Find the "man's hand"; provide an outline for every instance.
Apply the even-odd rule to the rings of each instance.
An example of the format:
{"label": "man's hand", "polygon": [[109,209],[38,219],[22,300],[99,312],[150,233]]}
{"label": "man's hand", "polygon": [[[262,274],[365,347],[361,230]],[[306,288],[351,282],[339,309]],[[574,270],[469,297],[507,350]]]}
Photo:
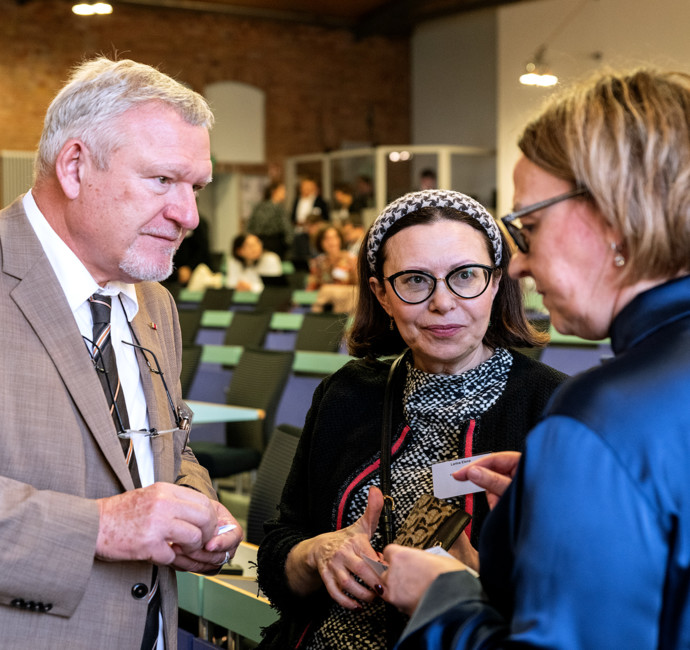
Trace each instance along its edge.
{"label": "man's hand", "polygon": [[217,529],[228,524],[236,526],[235,528],[220,535],[216,533],[202,548],[195,551],[185,553],[182,548],[174,544],[172,548],[177,554],[171,566],[178,570],[200,573],[216,573],[221,565],[233,557],[243,537],[243,532],[237,521],[221,503],[212,501],[217,517],[218,525]]}
{"label": "man's hand", "polygon": [[[198,551],[213,540],[218,526],[218,511],[214,502],[204,495],[188,488],[167,483],[155,483],[149,486],[98,500],[100,523],[95,556],[105,561],[142,560],[165,566],[174,562],[178,554],[187,555]],[[234,548],[230,542],[215,542],[210,547],[215,551],[218,544]],[[221,556],[219,551],[214,553],[214,558]]]}

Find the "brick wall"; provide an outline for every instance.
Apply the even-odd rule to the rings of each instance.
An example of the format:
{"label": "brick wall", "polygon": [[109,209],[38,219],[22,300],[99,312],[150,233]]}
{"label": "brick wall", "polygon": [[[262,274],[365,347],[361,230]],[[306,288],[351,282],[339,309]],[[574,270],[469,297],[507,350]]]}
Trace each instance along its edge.
{"label": "brick wall", "polygon": [[71,13],[71,3],[61,0],[29,0],[22,5],[13,0],[0,0],[0,149],[33,150],[39,138],[44,111],[74,63],[99,53],[130,58],[156,66],[201,92],[206,84],[224,80],[239,81],[257,86],[266,92],[266,162],[281,165],[285,156],[340,148],[342,142],[398,143],[410,141],[410,88],[409,41],[369,38],[357,42],[347,31],[207,13],[117,5],[111,16],[78,17]]}

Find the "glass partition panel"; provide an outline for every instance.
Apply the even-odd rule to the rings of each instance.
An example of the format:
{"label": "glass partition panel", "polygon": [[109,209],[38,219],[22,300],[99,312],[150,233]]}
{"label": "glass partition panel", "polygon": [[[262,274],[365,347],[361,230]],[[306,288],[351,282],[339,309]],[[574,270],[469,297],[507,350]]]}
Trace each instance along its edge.
{"label": "glass partition panel", "polygon": [[387,179],[386,198],[387,203],[415,189],[414,180],[415,168],[413,155],[406,151],[393,151],[388,154],[386,161],[386,175]]}
{"label": "glass partition panel", "polygon": [[[336,185],[343,182],[353,186],[355,194],[363,192],[366,196],[365,205],[372,206],[362,210],[365,225],[369,224],[380,210],[389,202],[408,192],[434,186],[454,189],[474,197],[489,209],[494,211],[496,190],[495,151],[484,148],[449,145],[387,145],[366,149],[346,150],[292,157],[286,160],[286,177],[289,201],[295,197],[297,180],[304,174],[315,176],[321,184],[323,197],[333,205],[333,190]],[[424,179],[425,172],[430,172],[427,186]]]}
{"label": "glass partition panel", "polygon": [[496,194],[496,176],[495,171],[496,159],[494,154],[477,155],[451,154],[451,188],[469,195],[476,199],[490,211],[495,212]]}

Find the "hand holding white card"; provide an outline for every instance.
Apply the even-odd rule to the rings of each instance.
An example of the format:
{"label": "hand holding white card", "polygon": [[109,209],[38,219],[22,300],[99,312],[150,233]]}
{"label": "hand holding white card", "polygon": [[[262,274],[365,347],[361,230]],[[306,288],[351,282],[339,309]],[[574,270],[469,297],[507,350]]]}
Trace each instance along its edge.
{"label": "hand holding white card", "polygon": [[[435,546],[425,550],[425,552],[444,557],[447,557],[456,560],[456,558],[445,550],[439,546]],[[479,578],[479,574],[475,570],[465,564],[465,570],[469,572],[473,576],[476,578]]]}
{"label": "hand holding white card", "polygon": [[488,453],[466,458],[458,459],[432,465],[432,474],[434,490],[434,496],[440,499],[445,499],[477,492],[484,491],[484,489],[470,481],[459,481],[453,478],[452,474],[463,466],[489,454]]}

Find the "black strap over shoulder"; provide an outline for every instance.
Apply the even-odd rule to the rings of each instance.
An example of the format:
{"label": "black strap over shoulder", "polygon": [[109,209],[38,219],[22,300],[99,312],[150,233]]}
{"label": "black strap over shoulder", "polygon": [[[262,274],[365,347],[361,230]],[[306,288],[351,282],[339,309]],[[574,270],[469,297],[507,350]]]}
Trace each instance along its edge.
{"label": "black strap over shoulder", "polygon": [[[401,369],[406,350],[392,362],[387,379],[384,396],[380,470],[381,488],[384,498],[382,517],[383,521],[382,534],[384,547],[393,542],[395,537],[394,533],[393,516],[394,503],[391,494],[391,454],[393,417],[395,401],[398,395],[398,387],[404,374]],[[386,602],[386,640],[388,649],[393,648],[404,626],[404,622],[396,608],[390,604]]]}
{"label": "black strap over shoulder", "polygon": [[394,538],[393,529],[393,515],[394,503],[391,494],[391,449],[394,403],[398,385],[403,374],[400,370],[405,351],[393,361],[388,374],[384,396],[380,470],[381,488],[384,498],[384,503],[382,515],[383,519],[383,540],[384,546],[392,542]]}

